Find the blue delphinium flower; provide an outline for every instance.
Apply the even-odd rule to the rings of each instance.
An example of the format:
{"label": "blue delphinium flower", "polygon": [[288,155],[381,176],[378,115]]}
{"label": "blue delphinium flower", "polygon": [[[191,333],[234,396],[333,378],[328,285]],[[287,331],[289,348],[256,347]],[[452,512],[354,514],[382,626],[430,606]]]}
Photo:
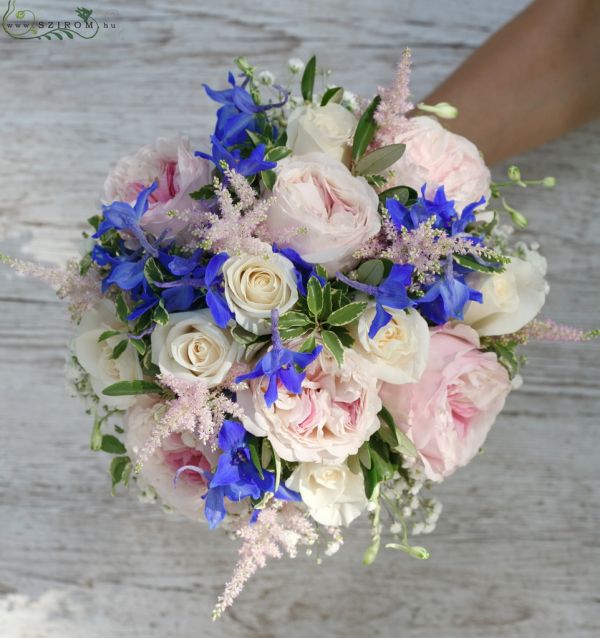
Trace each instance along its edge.
{"label": "blue delphinium flower", "polygon": [[229,168],[246,177],[250,177],[262,171],[270,170],[276,167],[277,163],[265,160],[266,148],[264,144],[259,144],[253,149],[248,157],[243,158],[239,149],[229,150],[223,144],[216,136],[211,136],[212,148],[212,154],[208,154],[200,151],[196,151],[195,155],[212,161],[220,172],[223,172],[222,162],[224,162]]}
{"label": "blue delphinium flower", "polygon": [[264,376],[268,378],[268,386],[264,396],[267,407],[271,407],[277,399],[278,393],[278,382],[282,383],[288,391],[294,394],[302,394],[302,383],[305,377],[304,369],[317,358],[323,347],[318,344],[311,352],[303,353],[291,350],[284,347],[281,341],[278,326],[279,314],[275,308],[271,313],[272,329],[272,349],[262,357],[251,372],[237,377],[236,382],[240,382]]}
{"label": "blue delphinium flower", "polygon": [[399,310],[414,306],[416,302],[408,296],[407,289],[412,284],[412,275],[415,268],[411,265],[402,265],[394,264],[386,278],[377,286],[369,285],[350,279],[341,273],[336,273],[337,278],[351,287],[372,297],[376,303],[376,313],[369,330],[369,338],[373,339],[379,330],[386,325],[392,318],[391,314],[385,310],[385,306]]}
{"label": "blue delphinium flower", "polygon": [[205,277],[205,286],[207,290],[206,297],[206,303],[211,313],[216,324],[221,328],[225,328],[234,315],[227,303],[223,291],[222,276],[220,272],[223,265],[229,256],[225,251],[212,257],[206,266]]}
{"label": "blue delphinium flower", "polygon": [[300,501],[300,495],[281,484],[275,490],[275,476],[273,472],[262,470],[262,475],[252,460],[249,445],[252,437],[239,422],[225,420],[219,433],[219,446],[222,452],[215,470],[212,476],[196,466],[184,466],[178,470],[175,479],[183,472],[187,470],[195,471],[209,478],[208,491],[205,497],[205,515],[211,529],[217,527],[226,515],[224,499],[239,501],[248,497],[258,501],[267,493],[273,493],[275,498],[291,501]]}

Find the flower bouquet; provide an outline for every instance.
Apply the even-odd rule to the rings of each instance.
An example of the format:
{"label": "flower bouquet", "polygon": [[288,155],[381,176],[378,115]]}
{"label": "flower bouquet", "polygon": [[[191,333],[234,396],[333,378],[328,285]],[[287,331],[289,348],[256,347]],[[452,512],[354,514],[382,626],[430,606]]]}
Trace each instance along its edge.
{"label": "flower bouquet", "polygon": [[119,161],[104,183],[102,211],[90,218],[84,255],[62,271],[4,257],[19,272],[45,279],[71,300],[70,311],[76,326],[68,369],[70,384],[85,401],[93,420],[91,448],[111,454],[112,485],[135,483],[143,500],[160,502],[165,509],[227,531],[242,541],[237,566],[213,612],[218,617],[236,598],[247,579],[271,557],[294,556],[302,545],[319,560],[340,548],[343,529],[362,514],[370,518],[372,532],[363,562],[373,562],[381,545],[424,560],[430,554],[410,538],[433,531],[442,507],[429,490],[476,457],[510,390],[520,383],[517,347],[532,339],[584,340],[595,335],[536,318],[547,296],[546,263],[535,246],[513,240],[513,230],[526,224],[525,218],[506,203],[501,191],[511,186],[552,185],[553,179],[526,181],[513,166],[506,182],[494,183],[480,153],[471,142],[444,129],[439,118],[456,115],[450,105],[417,105],[422,115],[414,115],[408,89],[410,53],[404,52],[391,88],[381,88],[370,102],[327,82],[328,74],[318,70],[315,61],[291,60],[285,86],[240,58],[225,90],[204,89],[218,107],[211,143],[195,153],[187,138],[162,139]]}

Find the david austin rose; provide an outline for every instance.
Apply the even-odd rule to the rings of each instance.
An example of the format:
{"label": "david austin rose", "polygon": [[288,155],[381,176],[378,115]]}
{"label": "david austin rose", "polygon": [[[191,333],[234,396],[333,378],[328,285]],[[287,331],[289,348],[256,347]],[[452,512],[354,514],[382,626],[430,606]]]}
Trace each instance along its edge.
{"label": "david austin rose", "polygon": [[440,481],[471,461],[483,444],[491,427],[504,404],[511,387],[507,371],[498,361],[496,355],[479,351],[479,337],[473,329],[463,324],[448,325],[432,331],[427,367],[419,382],[412,384],[398,385],[384,384],[381,390],[381,397],[384,405],[391,413],[399,429],[407,435],[420,453],[426,476],[431,480]]}
{"label": "david austin rose", "polygon": [[[139,476],[142,482],[154,489],[162,503],[179,513],[193,520],[203,520],[204,504],[203,496],[207,493],[207,477],[192,471],[184,471],[179,476],[175,486],[174,480],[178,469],[186,465],[193,465],[207,472],[217,464],[218,454],[200,442],[189,432],[170,434],[155,453],[143,463]],[[135,403],[127,412],[124,418],[125,437],[124,442],[128,453],[134,465],[137,461],[140,453],[149,439],[156,424],[155,414],[161,403],[146,397],[138,397]]]}
{"label": "david austin rose", "polygon": [[303,155],[314,152],[322,152],[337,160],[349,165],[351,158],[351,143],[357,123],[355,115],[339,104],[330,102],[324,106],[304,105],[293,110],[288,119],[287,134],[287,146],[292,149],[294,156]]}
{"label": "david austin rose", "polygon": [[346,464],[336,465],[330,465],[315,463],[302,463],[294,471],[285,483],[287,487],[300,493],[303,502],[307,507],[312,518],[320,524],[328,526],[347,526],[360,515],[367,505],[367,501],[362,473],[358,474],[352,473]]}
{"label": "david austin rose", "polygon": [[369,339],[368,332],[376,312],[374,303],[370,303],[354,327],[355,347],[364,359],[371,375],[383,381],[393,384],[409,383],[418,381],[426,367],[430,337],[428,325],[424,318],[414,309],[400,310],[385,307],[387,311],[392,317],[388,324],[379,330],[373,339]]}
{"label": "david austin rose", "polygon": [[257,335],[269,334],[270,330],[270,318],[272,309],[278,309],[281,315],[294,306],[298,298],[298,293],[293,263],[281,254],[272,253],[267,256],[242,255],[231,257],[226,260],[222,268],[224,279],[224,293],[228,306],[234,313],[236,321],[245,329]]}
{"label": "david austin rose", "polygon": [[148,210],[144,215],[141,222],[142,227],[156,236],[165,233],[170,238],[186,226],[184,221],[168,215],[169,211],[186,211],[196,207],[196,202],[189,197],[189,193],[197,190],[211,181],[210,177],[211,167],[207,160],[194,156],[187,138],[177,137],[170,139],[160,138],[152,146],[144,146],[134,154],[121,159],[107,177],[102,197],[103,203],[109,204],[117,200],[131,203],[135,201],[139,192],[157,179],[159,186],[150,196]]}
{"label": "david austin rose", "polygon": [[168,323],[164,326],[156,326],[151,336],[152,362],[159,366],[160,371],[193,380],[199,378],[205,381],[209,387],[216,386],[223,381],[240,353],[240,346],[227,332],[222,330],[214,322],[209,309],[170,314]]}
{"label": "david austin rose", "polygon": [[518,258],[513,257],[506,267],[504,272],[498,274],[469,276],[467,280],[470,286],[481,291],[483,295],[483,303],[470,302],[465,310],[464,321],[471,326],[482,336],[504,335],[517,331],[535,318],[543,306],[549,290],[548,284],[544,278],[545,270],[545,260],[538,265]]}
{"label": "david austin rose", "polygon": [[340,162],[322,153],[310,153],[304,156],[287,158],[278,164],[276,181],[273,192],[275,200],[270,210],[266,224],[272,236],[285,238],[280,243],[297,251],[306,261],[323,265],[332,276],[336,271],[347,269],[354,264],[353,253],[380,230],[381,225],[378,210],[378,196],[363,177],[356,177]]}
{"label": "david austin rose", "polygon": [[466,138],[446,130],[436,119],[425,116],[410,118],[405,132],[396,139],[396,143],[404,143],[406,147],[404,154],[391,168],[394,175],[388,186],[405,185],[420,191],[423,184],[427,184],[426,195],[432,197],[439,186],[443,185],[448,199],[455,201],[455,208],[459,214],[466,205],[477,201],[483,196],[489,201],[491,176],[476,146]]}
{"label": "david austin rose", "polygon": [[279,386],[278,398],[271,408],[267,407],[264,399],[265,383],[264,378],[249,381],[249,389],[238,392],[237,399],[245,414],[242,421],[246,429],[256,436],[267,436],[277,454],[285,460],[290,461],[338,464],[357,452],[360,447],[379,427],[378,413],[382,407],[378,393],[379,385],[376,379],[365,372],[363,360],[353,351],[346,350],[342,370],[338,367],[334,359],[324,352],[307,369],[301,395],[290,394],[283,385]]}
{"label": "david austin rose", "polygon": [[[108,386],[121,381],[141,380],[143,375],[136,351],[129,343],[123,353],[116,360],[112,356],[114,348],[126,337],[127,327],[118,320],[114,303],[104,298],[96,308],[84,316],[78,328],[78,334],[72,342],[72,348],[79,363],[90,376],[90,381],[95,394],[100,397],[101,403],[114,408],[125,409],[134,402],[135,397],[129,396],[114,397],[103,395],[102,391]],[[103,332],[119,330],[123,333],[98,341]]]}

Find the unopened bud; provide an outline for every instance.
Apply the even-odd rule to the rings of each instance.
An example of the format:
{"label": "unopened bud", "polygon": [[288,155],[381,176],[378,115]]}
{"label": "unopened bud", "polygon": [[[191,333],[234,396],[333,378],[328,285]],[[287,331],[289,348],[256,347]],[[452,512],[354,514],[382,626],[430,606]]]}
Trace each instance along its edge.
{"label": "unopened bud", "polygon": [[428,105],[424,103],[419,103],[416,107],[421,111],[431,113],[442,119],[455,119],[458,114],[458,109],[446,102],[440,102],[435,105]]}
{"label": "unopened bud", "polygon": [[521,180],[521,174],[519,169],[517,166],[511,165],[508,169],[507,173],[510,180],[516,182],[520,182]]}
{"label": "unopened bud", "polygon": [[549,188],[553,188],[556,184],[556,180],[554,177],[548,176],[543,179],[543,186]]}

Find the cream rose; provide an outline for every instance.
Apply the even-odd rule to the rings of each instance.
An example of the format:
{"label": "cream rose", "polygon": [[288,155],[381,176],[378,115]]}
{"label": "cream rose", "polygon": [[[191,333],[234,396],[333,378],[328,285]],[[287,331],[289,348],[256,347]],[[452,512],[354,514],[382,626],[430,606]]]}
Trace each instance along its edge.
{"label": "cream rose", "polygon": [[329,465],[314,463],[301,463],[286,481],[287,487],[300,493],[303,502],[307,507],[312,518],[320,524],[328,526],[347,526],[360,515],[367,505],[367,501],[362,474],[353,474],[346,464],[336,465]]}
{"label": "cream rose", "polygon": [[151,338],[152,352],[152,361],[159,366],[162,372],[167,372],[177,376],[192,379],[201,378],[211,387],[217,385],[223,381],[240,352],[240,345],[215,324],[208,309],[170,314],[169,321],[166,326],[156,326]]}
{"label": "cream rose", "polygon": [[270,318],[272,309],[278,309],[281,315],[297,303],[298,295],[293,263],[281,254],[273,253],[267,257],[248,255],[242,255],[231,257],[223,264],[224,292],[228,306],[234,312],[237,323],[254,334],[262,335],[270,332]]}
{"label": "cream rose", "polygon": [[[135,398],[131,396],[113,397],[103,395],[102,391],[108,386],[121,381],[141,380],[143,375],[136,350],[129,344],[121,355],[116,359],[112,358],[113,348],[126,337],[127,327],[117,319],[116,309],[111,301],[104,299],[95,309],[84,316],[78,328],[78,336],[72,341],[72,348],[79,363],[89,375],[92,388],[103,404],[120,409],[125,409],[134,402]],[[123,333],[98,342],[98,340],[104,331],[121,330]]]}
{"label": "cream rose", "polygon": [[289,116],[287,130],[287,146],[292,149],[294,155],[302,155],[313,152],[323,152],[335,159],[349,165],[351,158],[351,143],[357,123],[357,119],[350,111],[339,104],[331,102],[324,106],[307,105],[296,108]]}
{"label": "cream rose", "polygon": [[402,310],[385,308],[392,317],[388,324],[379,330],[373,339],[369,338],[368,333],[376,311],[375,304],[371,303],[360,317],[354,329],[355,346],[366,362],[370,372],[375,377],[390,384],[412,383],[418,381],[426,367],[430,336],[428,325],[424,318],[414,309]]}
{"label": "cream rose", "polygon": [[490,336],[507,334],[517,331],[535,318],[543,306],[549,287],[539,267],[528,261],[513,257],[504,272],[491,275],[471,275],[467,280],[470,286],[481,291],[483,298],[483,303],[471,302],[467,305],[464,316],[465,323],[469,324],[482,336]]}
{"label": "cream rose", "polygon": [[410,118],[406,131],[396,139],[396,143],[403,143],[407,146],[405,152],[398,162],[392,166],[394,176],[389,185],[405,185],[420,191],[423,184],[427,184],[426,196],[433,196],[437,188],[443,184],[448,200],[455,200],[455,207],[459,215],[468,204],[478,201],[483,195],[489,202],[491,175],[476,146],[466,138],[446,130],[436,119],[425,116]]}
{"label": "cream rose", "polygon": [[381,408],[381,401],[378,395],[379,385],[376,379],[365,370],[364,360],[352,350],[346,350],[344,356],[344,366],[340,369],[333,358],[323,351],[317,360],[308,366],[300,395],[290,394],[283,385],[279,385],[277,401],[270,408],[266,406],[264,395],[266,379],[261,378],[249,381],[249,389],[238,392],[237,399],[245,414],[242,420],[245,428],[256,436],[267,436],[279,456],[285,460],[291,461],[341,464],[348,456],[356,453],[360,447],[379,427],[378,413]]}
{"label": "cream rose", "polygon": [[345,270],[356,264],[352,254],[381,229],[377,195],[363,177],[354,177],[343,164],[323,153],[311,153],[300,157],[287,158],[278,164],[276,181],[273,192],[276,198],[270,210],[266,224],[272,236],[285,238],[282,244],[297,251],[306,261],[323,265],[331,275],[340,270]]}

